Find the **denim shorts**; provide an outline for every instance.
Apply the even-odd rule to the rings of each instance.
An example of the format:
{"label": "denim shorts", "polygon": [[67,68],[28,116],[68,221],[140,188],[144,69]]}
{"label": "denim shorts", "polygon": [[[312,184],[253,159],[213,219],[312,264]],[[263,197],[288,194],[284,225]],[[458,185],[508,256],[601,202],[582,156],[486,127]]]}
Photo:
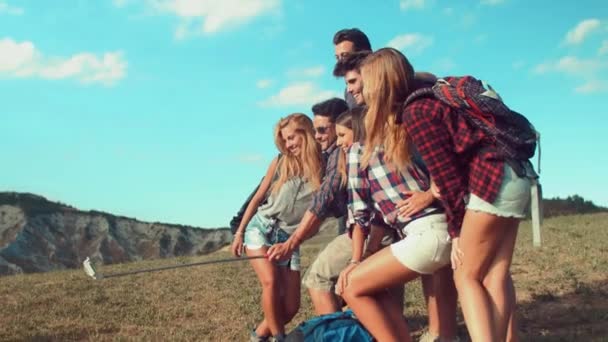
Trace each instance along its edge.
{"label": "denim shorts", "polygon": [[526,177],[520,178],[509,165],[505,163],[503,180],[497,196],[493,203],[489,203],[474,194],[470,194],[466,209],[483,212],[502,217],[526,218],[526,209],[530,201],[531,187],[531,179]]}
{"label": "denim shorts", "polygon": [[[269,247],[277,243],[286,242],[290,235],[283,230],[276,226],[275,222],[258,214],[255,214],[250,221],[245,230],[244,239],[244,245],[251,250],[256,250],[265,247]],[[285,267],[289,266],[292,271],[300,271],[300,258],[299,247],[293,253],[291,258],[285,261],[276,262],[277,265]]]}

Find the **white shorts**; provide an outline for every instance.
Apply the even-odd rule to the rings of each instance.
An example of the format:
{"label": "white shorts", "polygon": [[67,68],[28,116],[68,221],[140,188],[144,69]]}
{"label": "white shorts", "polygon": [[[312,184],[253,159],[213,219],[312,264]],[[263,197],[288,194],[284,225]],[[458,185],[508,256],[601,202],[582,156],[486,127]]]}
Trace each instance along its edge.
{"label": "white shorts", "polygon": [[421,274],[431,274],[440,268],[450,263],[451,243],[451,239],[447,230],[448,226],[445,214],[434,214],[419,218],[407,224],[403,230],[406,237],[390,246],[393,256],[401,263],[409,269]]}

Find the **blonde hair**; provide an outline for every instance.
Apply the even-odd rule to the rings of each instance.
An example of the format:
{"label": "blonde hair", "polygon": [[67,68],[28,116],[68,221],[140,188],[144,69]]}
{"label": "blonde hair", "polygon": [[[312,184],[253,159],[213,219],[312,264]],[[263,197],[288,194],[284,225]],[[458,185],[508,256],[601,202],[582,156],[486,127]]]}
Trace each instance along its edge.
{"label": "blonde hair", "polygon": [[396,123],[397,116],[403,103],[412,90],[414,70],[406,57],[397,50],[390,48],[383,48],[373,53],[365,59],[361,67],[361,73],[364,85],[363,94],[368,110],[365,116],[365,130],[366,135],[363,155],[361,161],[361,167],[367,167],[373,151],[380,146],[384,146],[384,161],[394,166],[399,170],[403,170],[410,162],[411,156],[406,131]]}
{"label": "blonde hair", "polygon": [[[303,177],[309,182],[314,190],[320,189],[322,172],[321,151],[319,146],[315,140],[312,120],[304,114],[298,113],[294,113],[280,120],[276,125],[274,131],[274,137],[275,143],[282,156],[281,156],[277,167],[278,171],[278,179],[273,183],[271,192],[275,193],[290,179],[294,177]],[[281,130],[290,125],[294,127],[296,134],[300,134],[303,139],[300,156],[296,156],[289,152],[285,145]]]}

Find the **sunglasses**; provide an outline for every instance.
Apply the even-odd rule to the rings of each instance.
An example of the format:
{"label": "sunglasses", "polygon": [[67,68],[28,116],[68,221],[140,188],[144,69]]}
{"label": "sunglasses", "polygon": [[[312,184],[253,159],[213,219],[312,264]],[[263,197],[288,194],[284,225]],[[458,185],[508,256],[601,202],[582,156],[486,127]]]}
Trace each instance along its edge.
{"label": "sunglasses", "polygon": [[324,134],[328,133],[328,131],[330,127],[328,126],[320,126],[315,128],[314,127],[315,132],[319,134]]}

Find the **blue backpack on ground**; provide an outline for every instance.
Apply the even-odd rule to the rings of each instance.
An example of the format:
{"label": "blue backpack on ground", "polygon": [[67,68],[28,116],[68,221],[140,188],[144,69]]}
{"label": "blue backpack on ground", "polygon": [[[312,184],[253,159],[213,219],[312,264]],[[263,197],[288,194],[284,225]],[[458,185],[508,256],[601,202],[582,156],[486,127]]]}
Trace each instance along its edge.
{"label": "blue backpack on ground", "polygon": [[351,310],[334,313],[315,317],[298,325],[295,329],[287,335],[286,342],[318,342],[322,341],[351,342],[370,342],[374,340],[371,335],[355,317]]}

